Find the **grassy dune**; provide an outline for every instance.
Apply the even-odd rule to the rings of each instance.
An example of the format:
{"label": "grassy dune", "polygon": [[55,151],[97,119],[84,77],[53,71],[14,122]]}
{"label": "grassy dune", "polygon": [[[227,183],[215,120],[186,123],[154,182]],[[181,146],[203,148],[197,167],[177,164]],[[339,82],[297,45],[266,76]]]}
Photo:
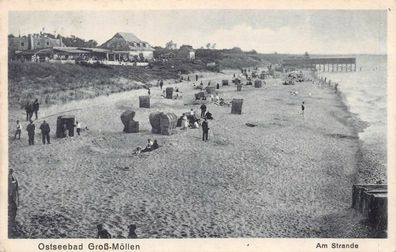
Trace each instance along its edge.
{"label": "grassy dune", "polygon": [[[114,66],[86,66],[74,64],[63,64],[22,62],[9,62],[8,66],[9,88],[9,105],[15,107],[23,107],[27,100],[38,98],[42,104],[55,104],[64,103],[73,100],[78,100],[116,93],[140,88],[144,85],[150,85],[150,83],[154,83],[159,79],[173,79],[178,78],[180,74],[186,74],[201,71],[217,71],[221,69],[231,68],[236,69],[261,65],[266,62],[258,54],[246,53],[241,51],[229,50],[202,50],[197,50],[197,60],[190,62],[179,60],[173,60],[165,63],[155,62],[148,67]],[[206,64],[212,62],[216,62],[219,68],[208,69]]]}

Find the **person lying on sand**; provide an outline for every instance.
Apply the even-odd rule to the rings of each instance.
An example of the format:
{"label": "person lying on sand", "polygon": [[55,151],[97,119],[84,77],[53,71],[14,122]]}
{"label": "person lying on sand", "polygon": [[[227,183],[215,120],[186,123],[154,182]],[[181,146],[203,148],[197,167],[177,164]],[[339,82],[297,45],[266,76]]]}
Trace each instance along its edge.
{"label": "person lying on sand", "polygon": [[148,138],[148,143],[146,147],[144,147],[146,148],[141,151],[143,152],[147,152],[151,151],[153,143],[150,138],[149,140]]}
{"label": "person lying on sand", "polygon": [[141,153],[142,149],[139,145],[133,153],[134,154],[138,155],[139,154]]}
{"label": "person lying on sand", "polygon": [[155,139],[151,148],[151,150],[154,150],[159,148],[159,146],[157,140]]}
{"label": "person lying on sand", "polygon": [[109,239],[111,238],[111,234],[105,229],[104,229],[102,224],[98,224],[97,227],[98,232],[97,234],[97,238],[104,239]]}

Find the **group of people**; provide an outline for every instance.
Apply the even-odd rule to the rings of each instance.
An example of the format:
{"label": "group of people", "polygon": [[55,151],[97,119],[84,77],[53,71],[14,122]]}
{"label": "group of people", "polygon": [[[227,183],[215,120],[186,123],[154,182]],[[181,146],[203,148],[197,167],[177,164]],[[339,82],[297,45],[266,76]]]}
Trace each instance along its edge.
{"label": "group of people", "polygon": [[[50,132],[51,130],[49,124],[44,119],[39,128],[41,131],[42,139],[42,143],[45,144],[50,144]],[[29,145],[34,145],[35,143],[35,133],[36,127],[33,121],[31,120],[30,120],[28,126],[27,124],[26,130],[28,134],[28,141]],[[14,136],[14,140],[18,139],[19,141],[20,139],[22,127],[21,124],[19,120],[17,120],[16,123],[16,130]],[[79,122],[77,121],[76,120],[76,124],[73,126],[76,127],[77,134],[80,135],[81,130],[81,126]],[[66,130],[65,126],[64,125],[64,130]]]}
{"label": "group of people", "polygon": [[207,120],[209,119],[213,119],[213,118],[212,114],[208,111],[207,112],[207,108],[205,104],[202,104],[200,108],[201,110],[201,118],[203,118],[203,121],[201,125],[200,123],[200,119],[196,117],[194,110],[192,108],[188,116],[185,114],[183,114],[181,122],[181,130],[185,130],[189,127],[193,128],[193,129],[197,128],[202,127],[203,133],[203,138],[202,136],[203,141],[207,141],[208,139],[209,125]]}
{"label": "group of people", "polygon": [[[49,136],[50,131],[50,127],[48,123],[44,120],[40,126],[39,129],[41,130],[42,136],[42,141],[44,145],[47,141],[47,144],[50,144],[50,134]],[[35,125],[31,119],[28,125],[27,124],[26,130],[28,133],[28,141],[29,145],[34,145],[35,141]],[[17,131],[18,133],[18,128],[20,128],[19,120],[17,120]],[[20,130],[19,132],[19,140],[20,138]],[[16,132],[15,137],[17,134]]]}
{"label": "group of people", "polygon": [[145,148],[143,150],[140,146],[136,148],[136,151],[135,149],[134,154],[138,154],[146,152],[148,152],[158,149],[160,147],[156,139],[153,141],[150,139],[148,139],[148,142]]}
{"label": "group of people", "polygon": [[[98,224],[97,227],[97,238],[100,239],[111,239],[112,237],[112,236],[103,226],[103,224]],[[128,233],[127,238],[130,239],[135,239],[137,238],[136,229],[136,225],[132,224],[128,226]],[[125,238],[123,237],[116,237],[119,238]]]}
{"label": "group of people", "polygon": [[35,114],[35,118],[37,121],[38,117],[39,105],[38,99],[34,99],[36,100],[32,103],[31,103],[28,101],[25,106],[26,116],[26,121],[30,121],[33,115],[33,113]]}

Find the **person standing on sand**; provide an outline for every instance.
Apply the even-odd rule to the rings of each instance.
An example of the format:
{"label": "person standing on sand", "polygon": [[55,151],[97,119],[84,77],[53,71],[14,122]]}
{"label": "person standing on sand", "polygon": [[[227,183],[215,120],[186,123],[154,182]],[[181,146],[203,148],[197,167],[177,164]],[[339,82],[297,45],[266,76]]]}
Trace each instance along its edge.
{"label": "person standing on sand", "polygon": [[34,103],[33,104],[33,108],[32,115],[34,111],[35,114],[35,118],[37,121],[38,117],[39,105],[38,99],[35,99]]}
{"label": "person standing on sand", "polygon": [[182,123],[182,128],[180,129],[184,130],[187,130],[188,126],[188,122],[186,114],[185,116],[184,114],[182,118],[182,122],[181,125]]}
{"label": "person standing on sand", "polygon": [[203,104],[200,106],[201,112],[201,118],[204,118],[206,111],[207,108],[205,104]]}
{"label": "person standing on sand", "polygon": [[202,124],[203,135],[202,140],[204,141],[208,141],[208,134],[209,128],[208,123],[206,118],[204,118],[204,122]]}
{"label": "person standing on sand", "polygon": [[132,239],[136,239],[137,237],[135,230],[136,232],[136,225],[132,224],[128,226],[129,231],[128,236],[127,238]]}
{"label": "person standing on sand", "polygon": [[19,193],[18,182],[14,175],[13,176],[14,171],[13,169],[9,169],[8,182],[8,218],[9,216],[8,227],[11,233],[16,231],[16,219],[17,211],[19,203]]}
{"label": "person standing on sand", "polygon": [[28,118],[30,118],[31,108],[30,102],[27,102],[25,106],[26,116],[26,121],[27,121],[31,120]]}
{"label": "person standing on sand", "polygon": [[148,89],[148,96],[152,95],[151,94],[151,91],[149,87]]}
{"label": "person standing on sand", "polygon": [[30,120],[30,122],[27,127],[26,129],[28,133],[28,139],[29,145],[34,145],[34,141],[35,129],[35,125],[34,125],[32,120]]}
{"label": "person standing on sand", "polygon": [[160,80],[160,85],[159,83],[160,86],[161,91],[163,87],[163,82],[164,81]]}
{"label": "person standing on sand", "polygon": [[47,144],[50,144],[50,137],[49,135],[50,131],[50,127],[48,123],[44,120],[42,124],[41,123],[40,128],[42,135],[42,141],[45,146],[45,142],[47,141]]}
{"label": "person standing on sand", "polygon": [[76,130],[79,137],[80,135],[81,129],[81,125],[77,120],[76,123]]}
{"label": "person standing on sand", "polygon": [[16,131],[14,137],[14,139],[15,141],[18,134],[18,140],[20,140],[21,130],[21,125],[19,121],[20,120],[17,120],[16,125]]}
{"label": "person standing on sand", "polygon": [[196,77],[195,75],[196,78],[196,81],[198,81],[198,75],[196,73]]}
{"label": "person standing on sand", "polygon": [[302,112],[301,113],[304,118],[305,105],[305,102],[303,101],[301,106]]}
{"label": "person standing on sand", "polygon": [[105,229],[104,229],[102,224],[98,224],[97,227],[98,232],[97,234],[97,238],[105,239],[109,239],[111,238],[111,234]]}

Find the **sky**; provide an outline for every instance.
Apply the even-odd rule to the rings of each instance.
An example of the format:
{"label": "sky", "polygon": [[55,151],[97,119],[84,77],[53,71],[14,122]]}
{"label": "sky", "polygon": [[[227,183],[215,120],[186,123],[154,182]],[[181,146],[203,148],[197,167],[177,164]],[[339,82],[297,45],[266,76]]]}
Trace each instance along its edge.
{"label": "sky", "polygon": [[262,53],[296,53],[301,54],[306,51],[312,54],[387,54],[387,15],[385,10],[140,10],[136,11],[72,11],[68,12],[54,11],[49,12],[27,11],[9,12],[9,34],[18,35],[26,35],[30,33],[37,33],[44,28],[44,32],[60,34],[64,36],[74,35],[86,40],[93,39],[101,44],[108,40],[117,32],[130,32],[153,46],[160,46],[164,47],[166,42],[173,40],[179,46],[185,44],[192,45],[195,49],[210,43],[216,43],[216,49],[238,47],[244,50],[255,50]]}

